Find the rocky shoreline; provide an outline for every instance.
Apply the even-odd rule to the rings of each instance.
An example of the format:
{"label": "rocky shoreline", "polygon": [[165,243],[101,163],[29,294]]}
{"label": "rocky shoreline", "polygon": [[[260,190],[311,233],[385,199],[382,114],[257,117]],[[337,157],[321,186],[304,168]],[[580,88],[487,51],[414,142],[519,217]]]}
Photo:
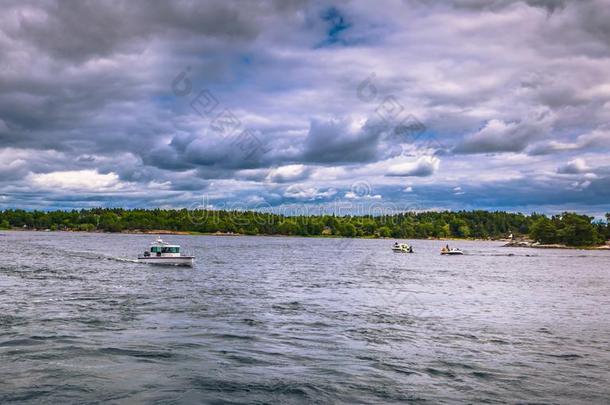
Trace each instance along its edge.
{"label": "rocky shoreline", "polygon": [[586,246],[584,247],[570,246],[562,244],[543,244],[530,240],[523,239],[519,240],[513,240],[502,246],[505,247],[518,247],[531,248],[554,249],[575,249],[598,250],[610,250],[610,244],[607,243],[603,245],[597,246]]}

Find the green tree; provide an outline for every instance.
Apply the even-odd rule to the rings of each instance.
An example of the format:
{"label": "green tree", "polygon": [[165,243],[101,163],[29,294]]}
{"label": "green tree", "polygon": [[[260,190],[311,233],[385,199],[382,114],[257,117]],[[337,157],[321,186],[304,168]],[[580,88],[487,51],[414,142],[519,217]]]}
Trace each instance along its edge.
{"label": "green tree", "polygon": [[122,226],[119,217],[116,213],[109,211],[103,213],[100,217],[99,227],[103,230],[109,232],[119,232],[122,230]]}
{"label": "green tree", "polygon": [[330,215],[289,217],[282,215],[258,212],[243,211],[197,210],[134,209],[128,210],[117,208],[95,208],[76,211],[41,211],[9,210],[0,211],[0,227],[11,226],[44,229],[102,230],[108,232],[118,232],[124,229],[145,230],[158,229],[205,232],[237,232],[250,234],[325,235],[394,237],[398,238],[457,237],[505,237],[509,232],[527,234],[544,243],[560,242],[575,245],[595,244],[610,236],[610,212],[606,216],[607,222],[591,223],[592,218],[568,212],[550,219],[535,213],[529,216],[517,213],[477,211],[441,212],[409,212],[381,216],[367,215],[359,217]]}
{"label": "green tree", "polygon": [[344,236],[348,237],[352,237],[356,236],[357,232],[356,228],[352,223],[348,223],[344,225],[341,231],[341,234]]}
{"label": "green tree", "polygon": [[542,243],[557,243],[558,241],[557,228],[554,222],[543,216],[536,220],[533,224],[530,229],[530,237],[536,241]]}
{"label": "green tree", "polygon": [[586,216],[573,213],[564,213],[560,221],[561,228],[558,232],[559,240],[567,245],[576,246],[586,246],[598,244],[602,242],[602,239],[591,222],[593,218]]}
{"label": "green tree", "polygon": [[[456,218],[450,221],[450,229],[452,236],[466,238],[471,236],[471,228],[465,218]],[[474,223],[476,221],[469,221]]]}
{"label": "green tree", "polygon": [[385,237],[383,238],[391,237],[392,233],[392,231],[389,227],[385,226],[381,227],[380,227],[377,232],[379,237]]}
{"label": "green tree", "polygon": [[467,238],[471,236],[471,230],[469,226],[465,224],[460,226],[459,227],[457,236]]}
{"label": "green tree", "polygon": [[94,229],[95,231],[95,225],[88,223],[83,223],[78,226],[78,230],[81,231],[88,232],[92,232]]}
{"label": "green tree", "polygon": [[293,220],[285,220],[280,224],[279,228],[279,232],[284,235],[296,235],[298,230],[297,225]]}
{"label": "green tree", "polygon": [[450,224],[445,224],[441,226],[441,231],[440,229],[439,237],[449,237],[451,234]]}

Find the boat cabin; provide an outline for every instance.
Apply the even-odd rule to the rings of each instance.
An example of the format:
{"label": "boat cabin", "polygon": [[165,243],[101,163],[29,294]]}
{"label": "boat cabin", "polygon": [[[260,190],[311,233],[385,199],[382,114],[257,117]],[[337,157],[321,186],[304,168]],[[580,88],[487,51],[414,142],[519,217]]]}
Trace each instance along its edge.
{"label": "boat cabin", "polygon": [[150,249],[144,253],[145,257],[155,256],[160,257],[176,257],[180,256],[180,245],[172,245],[165,242],[159,238],[154,242],[150,245]]}

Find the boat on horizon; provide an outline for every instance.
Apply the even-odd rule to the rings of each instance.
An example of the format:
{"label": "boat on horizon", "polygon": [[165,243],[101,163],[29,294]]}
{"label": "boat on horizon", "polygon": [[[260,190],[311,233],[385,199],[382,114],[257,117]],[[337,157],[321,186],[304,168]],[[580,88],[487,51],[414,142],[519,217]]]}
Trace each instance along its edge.
{"label": "boat on horizon", "polygon": [[458,248],[449,248],[448,244],[447,246],[442,248],[440,254],[443,255],[462,255],[464,254],[463,251]]}
{"label": "boat on horizon", "polygon": [[144,252],[142,256],[138,256],[137,262],[142,263],[160,265],[183,266],[187,266],[192,267],[194,263],[194,256],[183,256],[180,251],[180,245],[166,243],[159,236],[150,246],[148,250]]}
{"label": "boat on horizon", "polygon": [[392,251],[396,253],[414,253],[413,248],[413,247],[405,243],[401,243],[395,242],[395,243],[392,247]]}

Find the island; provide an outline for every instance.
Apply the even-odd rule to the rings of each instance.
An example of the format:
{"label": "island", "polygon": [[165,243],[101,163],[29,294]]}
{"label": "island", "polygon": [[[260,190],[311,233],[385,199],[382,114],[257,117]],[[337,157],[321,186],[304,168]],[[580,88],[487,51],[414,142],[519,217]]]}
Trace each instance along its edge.
{"label": "island", "polygon": [[101,232],[201,234],[230,235],[274,235],[324,237],[348,237],[414,239],[460,239],[509,240],[508,246],[545,247],[604,247],[610,236],[610,212],[605,215],[606,221],[596,220],[590,216],[567,212],[549,217],[535,212],[529,215],[499,211],[441,211],[407,212],[390,215],[330,215],[290,216],[258,211],[242,211],[163,209],[94,208],[68,211],[31,211],[15,209],[0,211],[0,229]]}

